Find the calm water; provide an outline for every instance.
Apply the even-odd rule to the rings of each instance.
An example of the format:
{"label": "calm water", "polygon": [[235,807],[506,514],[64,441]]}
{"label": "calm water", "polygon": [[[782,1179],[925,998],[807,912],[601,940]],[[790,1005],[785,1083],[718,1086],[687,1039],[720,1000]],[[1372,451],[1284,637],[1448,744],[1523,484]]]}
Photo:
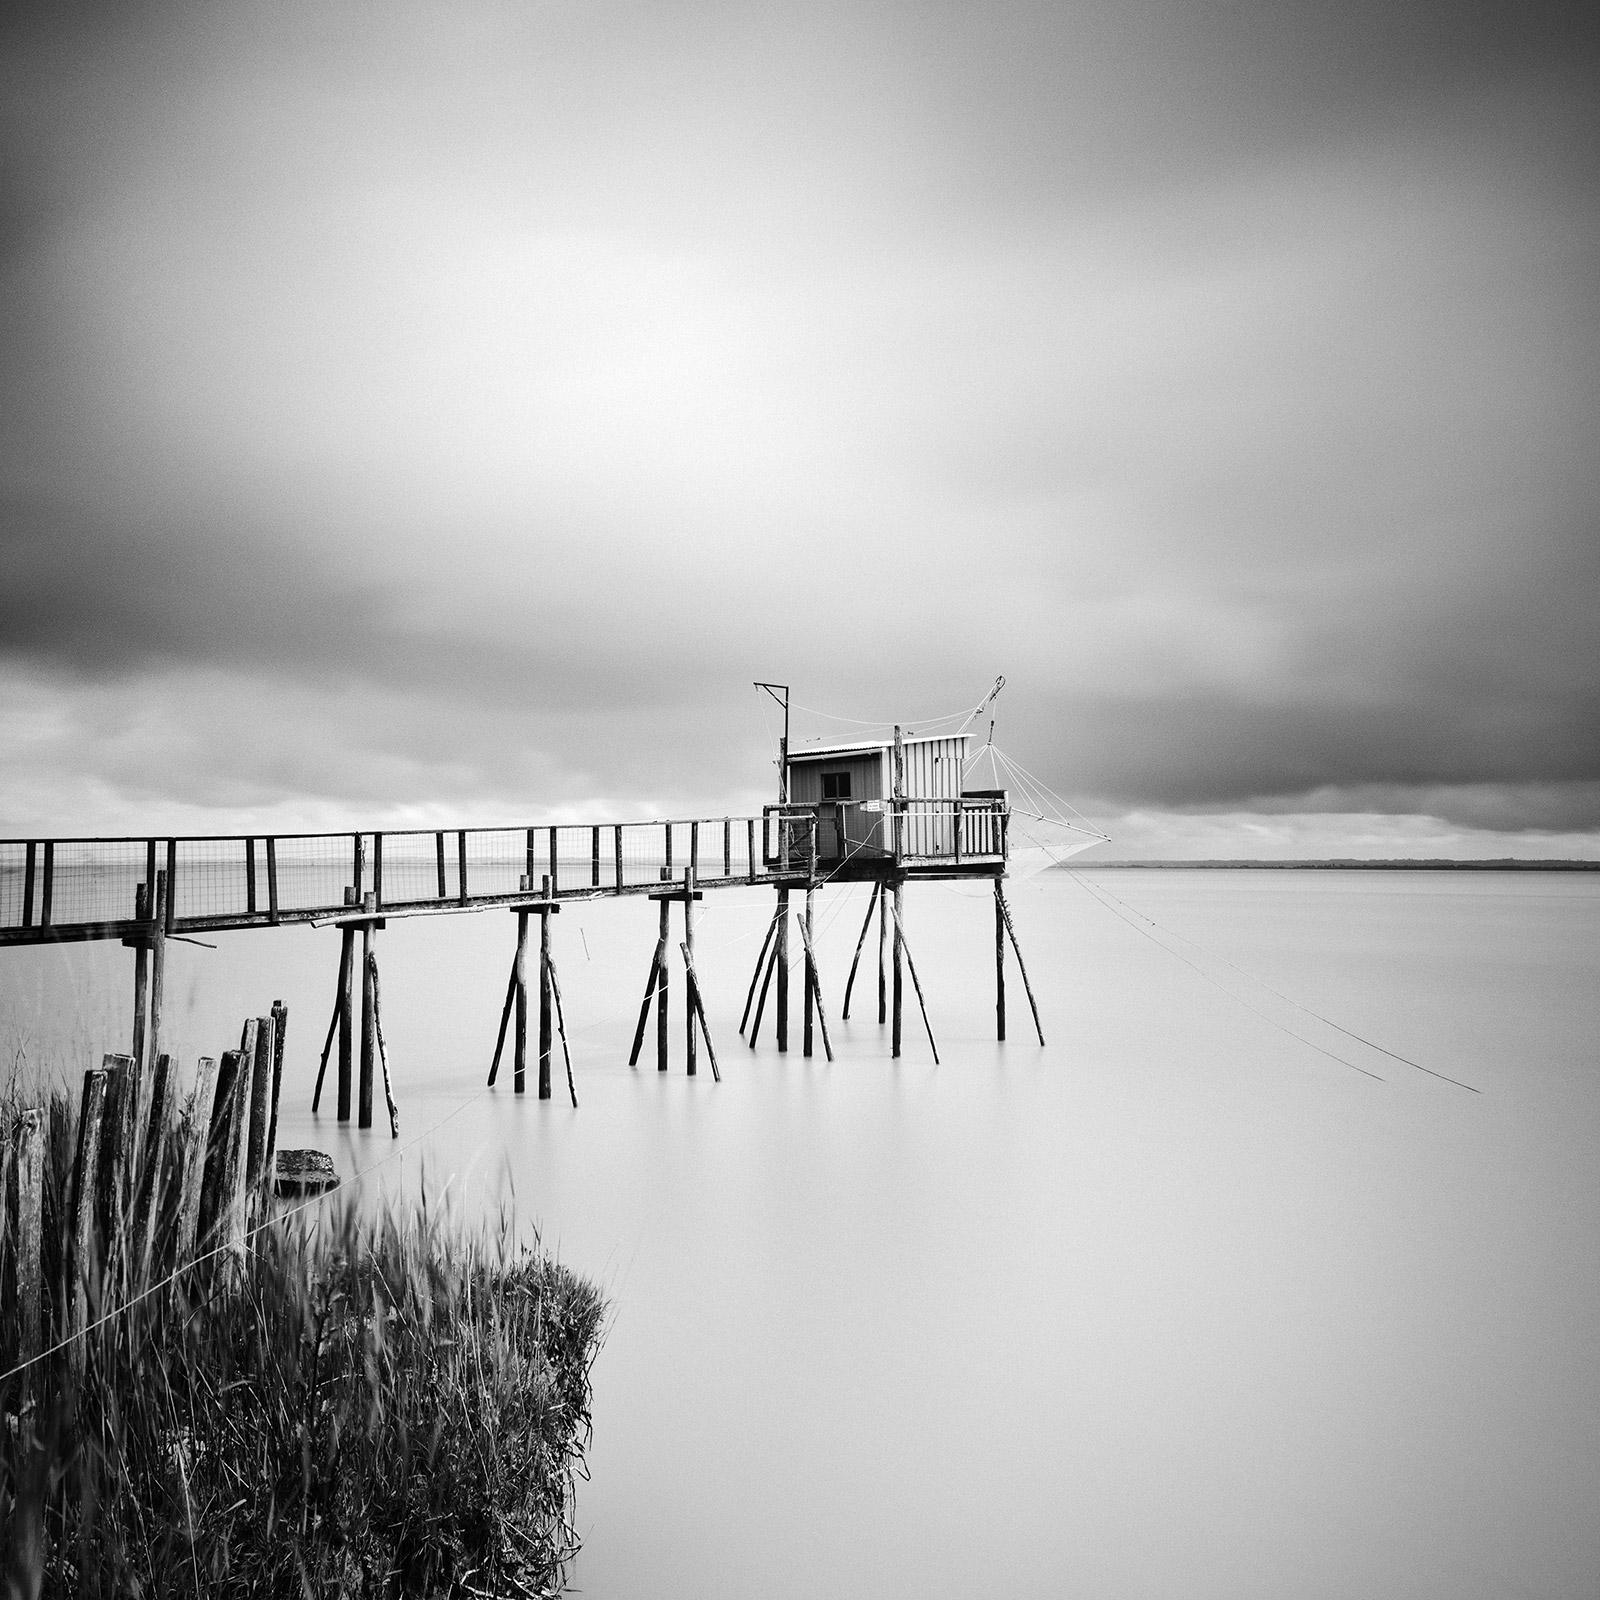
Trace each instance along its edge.
{"label": "calm water", "polygon": [[[1600,1571],[1600,881],[1572,875],[1267,873],[1084,873],[1156,924],[1173,955],[1062,872],[1013,888],[1013,907],[1044,1010],[1048,1049],[1032,1041],[1013,968],[1011,1044],[994,1044],[990,903],[934,886],[908,892],[907,926],[945,1060],[933,1067],[912,1010],[905,1058],[893,1063],[870,1004],[844,1026],[837,1005],[866,891],[822,896],[822,955],[839,1061],[746,1050],[733,1030],[769,903],[741,892],[709,898],[697,940],[725,1081],[626,1068],[626,1049],[654,938],[654,909],[638,901],[567,908],[553,925],[583,1108],[481,1091],[514,937],[507,914],[392,923],[379,944],[403,1139],[347,1133],[308,1107],[338,959],[335,934],[300,929],[224,936],[218,951],[174,947],[170,1031],[185,1056],[224,1049],[243,1015],[281,996],[291,1005],[285,1139],[329,1148],[347,1173],[383,1161],[370,1183],[449,1182],[467,1206],[491,1205],[507,1184],[562,1257],[607,1286],[615,1313],[598,1367],[591,1482],[580,1486],[578,1590],[601,1597],[963,1596],[1594,1596]],[[0,957],[6,1059],[82,1061],[125,1038],[132,956],[116,948],[86,947]],[[1397,1052],[1481,1089],[1464,1093],[1343,1036],[1224,963]]]}

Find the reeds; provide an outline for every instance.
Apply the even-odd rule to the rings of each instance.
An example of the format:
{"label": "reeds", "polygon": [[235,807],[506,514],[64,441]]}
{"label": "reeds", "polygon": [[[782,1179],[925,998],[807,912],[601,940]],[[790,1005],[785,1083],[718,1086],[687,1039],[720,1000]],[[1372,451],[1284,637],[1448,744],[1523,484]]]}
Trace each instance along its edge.
{"label": "reeds", "polygon": [[[427,1212],[363,1219],[347,1201],[266,1223],[244,1244],[175,1265],[160,1236],[172,1209],[153,1199],[156,1242],[139,1245],[140,1195],[158,1195],[174,1176],[142,1159],[123,1178],[131,1203],[92,1263],[74,1264],[63,1247],[76,1145],[73,1106],[58,1094],[47,1109],[42,1209],[45,1355],[17,1371],[18,1184],[9,1172],[0,1253],[0,1495],[11,1595],[259,1596],[554,1595],[577,1544],[572,1518],[574,1478],[588,1440],[590,1372],[605,1308],[594,1287],[532,1249],[513,1247],[509,1221],[474,1231]],[[87,1330],[73,1339],[66,1310],[79,1284],[87,1288]],[[16,1149],[15,1110],[0,1114],[0,1149]]]}

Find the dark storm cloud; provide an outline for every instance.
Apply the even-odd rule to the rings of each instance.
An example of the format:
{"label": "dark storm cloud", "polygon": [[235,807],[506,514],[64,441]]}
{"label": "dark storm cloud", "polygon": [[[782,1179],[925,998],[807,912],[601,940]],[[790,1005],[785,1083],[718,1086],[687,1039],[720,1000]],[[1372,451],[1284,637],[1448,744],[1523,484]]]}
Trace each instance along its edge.
{"label": "dark storm cloud", "polygon": [[[1579,7],[1291,4],[746,7],[82,8],[7,12],[0,103],[0,671],[13,673],[60,771],[159,794],[164,766],[216,796],[399,798],[719,792],[765,782],[765,729],[746,701],[751,676],[791,677],[801,699],[874,718],[958,705],[1006,670],[1008,734],[1055,784],[1115,806],[1383,805],[1533,827],[1594,816],[1599,518],[1595,26]],[[248,748],[229,733],[231,705],[255,725]],[[106,732],[138,711],[143,742]]]}

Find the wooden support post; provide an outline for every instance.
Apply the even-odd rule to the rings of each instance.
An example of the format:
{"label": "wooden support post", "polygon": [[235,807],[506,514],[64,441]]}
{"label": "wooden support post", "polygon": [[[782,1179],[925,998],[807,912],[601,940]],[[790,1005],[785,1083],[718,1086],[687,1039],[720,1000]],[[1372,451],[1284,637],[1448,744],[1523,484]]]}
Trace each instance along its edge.
{"label": "wooden support post", "polygon": [[441,900],[447,898],[448,891],[447,884],[445,838],[444,831],[437,831],[435,835],[436,849],[436,888],[437,898]]}
{"label": "wooden support post", "polygon": [[851,996],[860,958],[873,918],[882,888],[881,881],[874,881],[865,916],[848,975],[840,1016],[845,1020],[849,1018]]}
{"label": "wooden support post", "polygon": [[814,1011],[814,997],[817,985],[812,949],[811,934],[814,924],[814,887],[809,881],[805,893],[805,907],[801,921],[801,931],[804,950],[803,979],[803,1026],[802,1030],[803,1056],[809,1059],[813,1053]]}
{"label": "wooden support post", "polygon": [[[759,1030],[768,992],[779,958],[777,943],[774,939],[762,982],[754,1020],[751,1026],[748,1041],[752,1050],[756,1047]],[[774,924],[774,932],[779,924],[775,915]]]}
{"label": "wooden support post", "polygon": [[29,840],[25,848],[24,887],[22,913],[22,927],[29,927],[33,926],[33,902],[37,868],[37,843]]}
{"label": "wooden support post", "polygon": [[700,1031],[704,1038],[715,1081],[720,1083],[720,1072],[708,1024],[706,1020],[691,948],[686,940],[681,946],[688,979],[688,1004],[693,1016],[698,1020]]}
{"label": "wooden support post", "polygon": [[724,817],[723,822],[723,877],[732,878],[731,818]]}
{"label": "wooden support post", "polygon": [[[666,957],[670,928],[670,901],[664,898],[659,903],[659,927],[658,944],[660,968],[656,991],[657,1005],[657,1071],[665,1073],[668,1069],[668,1037],[669,1019],[668,1000],[669,978],[666,962]],[[670,877],[670,865],[661,869],[663,881]],[[669,859],[670,857],[670,822],[667,826]]]}
{"label": "wooden support post", "polygon": [[[513,971],[515,1018],[513,1045],[513,1087],[516,1094],[523,1094],[526,1090],[527,1012],[526,957],[529,912],[520,909],[516,912],[517,924],[517,937]],[[525,875],[522,880],[523,888],[527,888],[528,880]]]}
{"label": "wooden support post", "polygon": [[167,935],[172,925],[172,904],[174,878],[169,870],[156,872],[150,974],[149,1024],[147,1034],[147,1052],[144,1060],[152,1061],[160,1052],[161,1032],[164,1004],[164,984]]}
{"label": "wooden support post", "polygon": [[189,1115],[181,1130],[179,1190],[175,1221],[173,1266],[182,1266],[193,1254],[199,1221],[218,1080],[218,1063],[214,1058],[203,1057],[199,1059],[196,1085]]}
{"label": "wooden support post", "polygon": [[467,836],[465,829],[457,832],[457,852],[458,874],[457,897],[460,904],[464,906],[468,903]]}
{"label": "wooden support post", "polygon": [[591,887],[599,888],[600,884],[600,862],[601,858],[600,829],[596,824],[592,827],[591,848]]}
{"label": "wooden support post", "polygon": [[1006,932],[1001,900],[1001,888],[998,878],[995,883],[995,901],[994,912],[995,934],[996,1012],[997,1040],[1004,1043],[1006,1036],[1005,949]]}
{"label": "wooden support post", "polygon": [[1017,939],[1008,906],[1000,882],[996,880],[997,903],[1005,924],[1024,984],[1025,993],[1028,999],[1039,1043],[1042,1047],[1045,1043],[1037,1006]]}
{"label": "wooden support post", "polygon": [[615,888],[620,891],[624,886],[623,826],[617,823],[613,828],[614,872]]}
{"label": "wooden support post", "polygon": [[886,970],[887,932],[889,918],[889,890],[881,880],[878,885],[879,899],[879,917],[877,963],[877,1021],[881,1027],[887,1020],[887,993]]}
{"label": "wooden support post", "polygon": [[226,1051],[221,1058],[210,1111],[198,1215],[198,1243],[203,1250],[231,1245],[237,1237],[236,1206],[239,1178],[239,1150],[241,1127],[248,1108],[251,1050]]}
{"label": "wooden support post", "polygon": [[895,905],[897,950],[904,953],[905,966],[909,969],[935,1064],[939,1063],[939,1057],[924,998],[907,943],[904,938],[900,904]]}
{"label": "wooden support post", "polygon": [[44,844],[42,870],[41,903],[39,922],[40,927],[51,926],[52,916],[54,856],[54,841],[46,840]]}
{"label": "wooden support post", "polygon": [[82,1376],[86,1351],[80,1336],[87,1325],[91,1277],[98,1278],[99,1252],[95,1231],[97,1182],[108,1075],[103,1067],[85,1071],[68,1210],[67,1319],[62,1334],[73,1341],[68,1347],[68,1364],[75,1375]]}
{"label": "wooden support post", "polygon": [[758,855],[756,847],[755,828],[755,820],[751,818],[746,820],[747,844],[747,881],[754,883],[757,877],[758,865]]}
{"label": "wooden support post", "polygon": [[550,985],[554,1003],[556,1025],[561,1044],[572,1105],[575,1110],[578,1105],[572,1064],[564,1020],[564,1009],[553,958],[548,967]]}
{"label": "wooden support post", "polygon": [[892,1057],[898,1059],[902,1052],[903,974],[903,939],[901,929],[902,882],[897,878],[892,887],[892,913],[894,926],[892,960],[892,992],[891,1051]]}
{"label": "wooden support post", "polygon": [[493,1087],[495,1083],[509,1023],[515,1004],[517,981],[516,963],[514,957],[510,973],[497,1036],[495,1048],[487,1083],[489,1087]]}
{"label": "wooden support post", "polygon": [[[697,1060],[696,1009],[698,1001],[692,956],[693,948],[693,910],[696,873],[693,864],[684,871],[684,925],[685,937],[681,947],[684,955],[685,967],[685,1027],[686,1073],[689,1077],[697,1075]],[[691,864],[696,854],[697,839],[691,845]]]}
{"label": "wooden support post", "polygon": [[257,909],[256,854],[254,836],[245,839],[246,905],[247,914],[254,915]]}
{"label": "wooden support post", "polygon": [[[347,925],[341,930],[343,936],[338,1004],[338,1052],[337,1120],[343,1124],[351,1120],[354,1055],[354,1010],[353,1001],[355,928]],[[352,886],[345,894],[346,903],[353,908],[358,901],[358,891]]]}
{"label": "wooden support post", "polygon": [[399,1138],[398,1110],[393,1091],[386,1046],[381,1021],[381,1004],[378,966],[375,951],[368,956],[368,974],[372,996],[373,1029],[378,1063],[381,1074],[392,1138]]}
{"label": "wooden support post", "polygon": [[656,954],[653,958],[645,991],[639,1014],[629,1060],[629,1066],[636,1066],[640,1054],[653,998],[662,968],[662,949],[658,942]]}
{"label": "wooden support post", "polygon": [[551,898],[559,892],[559,835],[557,826],[551,826],[548,831],[548,848],[549,866],[548,883],[545,887],[544,898]]}
{"label": "wooden support post", "polygon": [[360,1065],[358,1091],[358,1129],[371,1128],[376,1046],[376,1010],[371,973],[376,924],[371,915],[376,909],[376,892],[369,891],[364,897],[362,907],[365,919],[361,923],[361,958],[362,994],[360,1040]]}
{"label": "wooden support post", "polygon": [[[177,839],[169,838],[166,843],[165,891],[160,888],[162,874],[158,872],[156,878],[160,908],[161,929],[164,935],[170,935],[174,930],[178,880],[177,869]],[[153,1049],[157,1042],[153,1034],[151,1042]]]}
{"label": "wooden support post", "polygon": [[383,900],[383,880],[384,836],[382,832],[374,832],[373,837],[373,876],[372,909],[382,908]]}
{"label": "wooden support post", "polygon": [[809,905],[807,915],[799,925],[806,952],[806,969],[810,998],[814,998],[816,1017],[821,1032],[826,1058],[831,1063],[834,1057],[827,1029],[821,994],[818,967],[811,935],[811,919]]}
{"label": "wooden support post", "polygon": [[134,1085],[131,1056],[110,1054],[103,1056],[102,1067],[107,1079],[101,1133],[100,1166],[95,1178],[97,1229],[101,1263],[114,1283],[123,1281],[125,1265],[126,1227],[129,1211],[130,1149],[135,1113],[132,1103]]}
{"label": "wooden support post", "polygon": [[[134,1007],[132,1037],[132,1054],[135,1060],[142,1062],[145,1058],[148,1000],[149,939],[142,933],[134,939]],[[134,920],[141,924],[149,922],[152,915],[150,903],[153,882],[135,885],[134,904]]]}
{"label": "wooden support post", "polygon": [[279,894],[276,849],[276,838],[268,837],[265,842],[268,888],[269,921],[273,925],[278,925],[280,918]]}
{"label": "wooden support post", "polygon": [[15,1278],[17,1299],[18,1331],[17,1362],[25,1361],[41,1352],[43,1331],[41,1290],[42,1212],[46,1135],[44,1113],[36,1109],[23,1111],[18,1120],[16,1160],[17,1212]]}
{"label": "wooden support post", "polygon": [[694,876],[698,876],[699,868],[699,821],[690,822],[690,851],[689,872]]}
{"label": "wooden support post", "polygon": [[287,1006],[280,1000],[274,1000],[270,1009],[274,1024],[274,1049],[272,1061],[272,1080],[269,1109],[265,1167],[263,1175],[263,1191],[266,1199],[270,1199],[275,1191],[275,1172],[276,1144],[287,1021]]}
{"label": "wooden support post", "polygon": [[780,887],[777,892],[780,922],[777,936],[776,959],[776,1022],[777,1048],[780,1053],[786,1053],[788,1048],[788,1012],[789,964],[788,951],[789,889]]}
{"label": "wooden support post", "polygon": [[764,970],[771,972],[767,957],[777,930],[778,919],[775,911],[769,922],[753,971],[739,1027],[740,1035],[744,1034],[755,999],[757,988],[761,982]]}
{"label": "wooden support post", "polygon": [[359,832],[352,835],[352,886],[355,891],[355,903],[360,904],[364,895],[365,877],[365,857],[364,836]]}
{"label": "wooden support post", "polygon": [[[552,874],[541,880],[541,899],[546,903],[540,907],[540,955],[538,1096],[542,1101],[551,1098],[552,1000],[550,981],[550,915],[549,902],[555,879]],[[555,836],[551,829],[551,863],[553,869],[555,860]]]}

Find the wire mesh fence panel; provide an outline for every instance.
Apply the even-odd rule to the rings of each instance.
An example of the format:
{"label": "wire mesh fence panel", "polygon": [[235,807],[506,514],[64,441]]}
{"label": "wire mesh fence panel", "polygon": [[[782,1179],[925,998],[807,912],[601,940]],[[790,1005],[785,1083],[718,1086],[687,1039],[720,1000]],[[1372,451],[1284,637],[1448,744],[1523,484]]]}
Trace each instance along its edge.
{"label": "wire mesh fence panel", "polygon": [[272,841],[277,904],[280,911],[292,913],[341,907],[344,903],[344,891],[353,884],[352,843],[348,834],[278,838]]}
{"label": "wire mesh fence panel", "polygon": [[28,890],[27,851],[22,849],[16,916],[6,915],[5,926],[63,927],[129,920],[136,916],[135,897],[138,885],[144,881],[149,849],[143,840],[58,840],[38,843],[33,853],[33,878],[30,904],[22,904]]}
{"label": "wire mesh fence panel", "polygon": [[466,892],[469,898],[498,895],[513,895],[520,892],[522,878],[528,871],[529,848],[526,829],[500,829],[496,830],[473,830],[466,833],[467,885]]}
{"label": "wire mesh fence panel", "polygon": [[38,868],[38,848],[36,843],[20,841],[0,841],[0,927],[19,927],[31,924],[33,919],[31,903],[36,892]]}
{"label": "wire mesh fence panel", "polygon": [[378,894],[380,905],[393,906],[434,902],[441,898],[438,841],[435,833],[404,832],[375,835],[372,842],[372,880],[368,887]]}

